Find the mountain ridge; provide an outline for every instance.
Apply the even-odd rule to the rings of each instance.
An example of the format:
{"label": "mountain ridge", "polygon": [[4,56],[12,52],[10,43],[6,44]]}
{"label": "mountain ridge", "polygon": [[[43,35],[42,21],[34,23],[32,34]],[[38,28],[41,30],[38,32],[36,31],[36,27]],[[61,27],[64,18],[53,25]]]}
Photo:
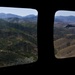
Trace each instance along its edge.
{"label": "mountain ridge", "polygon": [[55,16],[55,23],[57,21],[58,22],[63,21],[61,22],[70,23],[75,23],[75,16],[69,15],[71,16]]}
{"label": "mountain ridge", "polygon": [[23,23],[28,22],[26,23],[32,22],[30,23],[35,22],[36,24],[37,20],[37,15],[31,14],[25,16],[21,16],[9,13],[8,14],[2,13],[0,13],[0,19],[2,19],[9,22],[19,23]]}
{"label": "mountain ridge", "polygon": [[[9,15],[11,17],[20,17],[18,18],[30,17],[36,16],[38,15],[31,14],[24,16],[14,14],[10,13],[0,13],[0,19],[2,15],[3,19],[4,18],[7,16],[8,19]],[[3,17],[3,16],[4,16],[5,17]]]}

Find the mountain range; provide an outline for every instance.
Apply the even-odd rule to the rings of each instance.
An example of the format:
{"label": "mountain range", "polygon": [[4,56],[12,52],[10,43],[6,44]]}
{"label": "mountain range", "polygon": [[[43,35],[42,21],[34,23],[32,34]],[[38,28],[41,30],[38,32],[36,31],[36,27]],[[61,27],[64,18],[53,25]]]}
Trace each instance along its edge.
{"label": "mountain range", "polygon": [[54,22],[55,21],[56,22],[60,22],[71,23],[75,23],[75,16],[55,16]]}
{"label": "mountain range", "polygon": [[10,66],[15,65],[22,64],[26,64],[34,62],[38,59],[38,55],[37,44],[37,16],[36,16],[32,14],[25,16],[24,17],[12,14],[10,14],[0,13],[0,67]]}
{"label": "mountain range", "polygon": [[9,13],[8,14],[2,13],[0,13],[0,18],[15,18],[13,17],[22,18],[29,18],[36,17],[36,15],[32,14],[25,16],[21,16]]}
{"label": "mountain range", "polygon": [[21,16],[13,14],[7,13],[9,14],[1,13],[0,14],[0,19],[5,19],[3,20],[9,21],[15,19],[15,21],[18,20],[19,22],[19,20],[23,22],[24,21],[37,22],[37,16],[32,14],[25,16]]}

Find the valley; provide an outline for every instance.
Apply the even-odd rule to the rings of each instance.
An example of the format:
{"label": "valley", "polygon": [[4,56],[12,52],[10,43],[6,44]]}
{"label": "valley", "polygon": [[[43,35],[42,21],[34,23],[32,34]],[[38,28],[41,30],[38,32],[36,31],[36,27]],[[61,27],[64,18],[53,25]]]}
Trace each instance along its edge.
{"label": "valley", "polygon": [[[75,26],[75,17],[73,16],[73,19],[71,15],[70,17],[61,17],[60,15],[59,18],[55,19],[55,22],[54,22],[54,35],[53,36],[55,37],[53,39],[54,39],[54,53],[55,53],[55,56],[56,58],[61,59],[62,58],[63,59],[63,58],[70,58],[70,57],[75,57],[75,27],[74,26]],[[73,27],[70,27],[68,28],[66,27],[69,24],[73,25]],[[70,20],[72,18],[72,20]],[[59,18],[60,18],[60,19]]]}
{"label": "valley", "polygon": [[[34,20],[32,17],[36,17],[36,18],[38,17],[34,16],[29,17],[23,18],[19,16],[20,17],[5,17],[7,18],[3,17],[0,17],[0,67],[10,66],[15,65],[26,64],[31,63],[37,61],[38,57],[38,52],[37,48],[38,50],[37,43],[37,19]],[[25,19],[27,18],[27,20]]]}

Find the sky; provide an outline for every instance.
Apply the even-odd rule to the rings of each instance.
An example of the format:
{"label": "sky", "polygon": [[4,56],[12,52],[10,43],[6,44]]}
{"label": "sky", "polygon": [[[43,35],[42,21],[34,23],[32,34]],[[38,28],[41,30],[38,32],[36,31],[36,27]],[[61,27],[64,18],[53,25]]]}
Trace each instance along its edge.
{"label": "sky", "polygon": [[7,13],[15,14],[21,16],[26,16],[31,14],[38,15],[38,11],[36,9],[28,8],[18,8],[6,7],[0,7],[0,13],[4,13],[9,14]]}
{"label": "sky", "polygon": [[55,14],[55,16],[75,16],[75,11],[71,11],[61,10],[59,12],[58,10]]}

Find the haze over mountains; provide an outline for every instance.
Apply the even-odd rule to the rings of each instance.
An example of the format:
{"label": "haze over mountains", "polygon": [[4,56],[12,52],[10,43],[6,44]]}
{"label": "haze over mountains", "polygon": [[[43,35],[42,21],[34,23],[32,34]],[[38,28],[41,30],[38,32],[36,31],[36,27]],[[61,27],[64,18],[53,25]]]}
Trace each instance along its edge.
{"label": "haze over mountains", "polygon": [[30,15],[25,16],[21,16],[13,14],[7,13],[9,14],[1,13],[0,14],[0,19],[8,20],[16,18],[16,19],[24,21],[36,22],[37,20],[37,15],[30,14]]}
{"label": "haze over mountains", "polygon": [[55,22],[60,22],[71,23],[75,23],[75,16],[56,16],[55,18]]}
{"label": "haze over mountains", "polygon": [[64,27],[68,25],[69,24],[73,25],[74,27],[75,25],[75,16],[55,16],[54,22],[54,26],[57,27]]}
{"label": "haze over mountains", "polygon": [[4,13],[0,13],[0,18],[13,18],[14,17],[23,18],[27,17],[25,18],[35,17],[37,15],[31,14],[26,16],[22,16],[9,13],[8,14]]}

